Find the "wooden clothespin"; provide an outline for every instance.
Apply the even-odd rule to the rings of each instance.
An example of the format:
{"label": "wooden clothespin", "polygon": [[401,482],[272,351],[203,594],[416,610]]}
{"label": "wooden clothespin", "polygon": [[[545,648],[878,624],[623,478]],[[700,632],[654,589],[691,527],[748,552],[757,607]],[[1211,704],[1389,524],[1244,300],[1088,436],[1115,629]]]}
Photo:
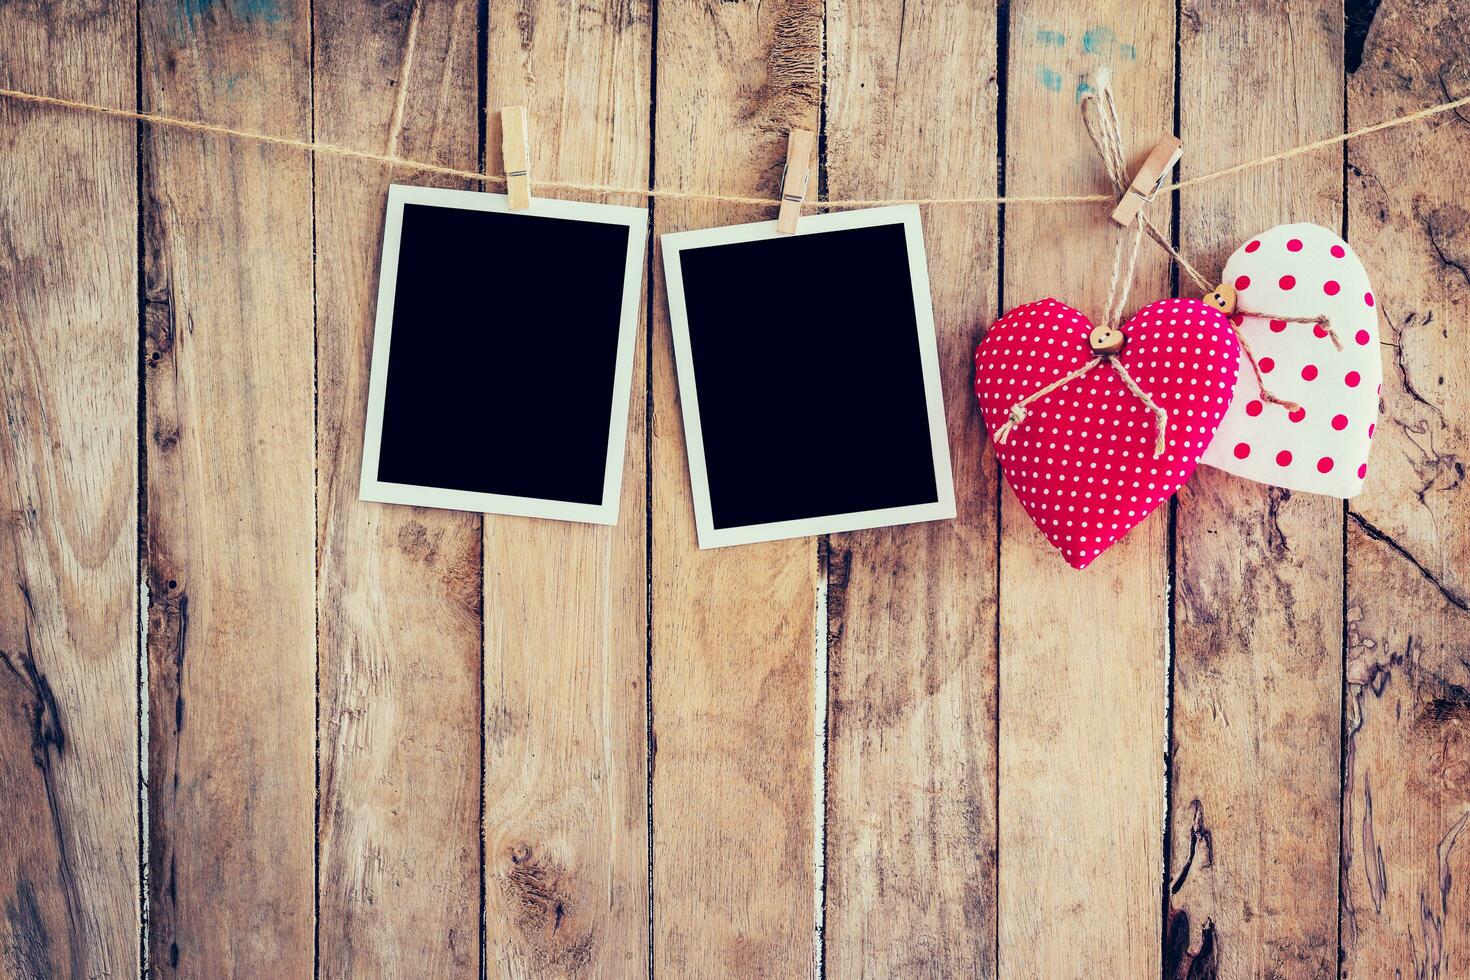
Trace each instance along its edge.
{"label": "wooden clothespin", "polygon": [[1142,164],[1111,215],[1112,220],[1123,227],[1131,225],[1144,205],[1150,203],[1182,155],[1182,142],[1174,136],[1165,135],[1156,143]]}
{"label": "wooden clothespin", "polygon": [[797,224],[809,182],[815,133],[807,130],[794,129],[789,131],[787,152],[781,187],[781,199],[777,225],[777,231],[784,234],[794,234],[797,229]]}
{"label": "wooden clothespin", "polygon": [[531,200],[529,173],[529,134],[527,110],[523,105],[501,108],[503,159],[508,205],[511,210],[529,209]]}

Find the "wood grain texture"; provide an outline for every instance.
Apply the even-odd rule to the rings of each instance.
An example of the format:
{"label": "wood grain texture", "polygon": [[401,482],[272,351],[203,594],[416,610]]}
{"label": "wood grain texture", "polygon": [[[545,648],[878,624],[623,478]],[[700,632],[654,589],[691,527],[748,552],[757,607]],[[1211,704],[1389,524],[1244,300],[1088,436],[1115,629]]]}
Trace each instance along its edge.
{"label": "wood grain texture", "polygon": [[[1221,977],[1320,977],[1332,973],[1335,961],[1342,619],[1343,503],[1329,497],[1278,490],[1202,466],[1178,496],[1168,927],[1165,976],[1181,975],[1202,951],[1212,956]],[[1310,1],[1262,4],[1243,15],[1239,5],[1195,0],[1182,8],[1180,58],[1181,134],[1185,147],[1182,177],[1205,172],[1337,133],[1342,121],[1343,31],[1341,12]],[[1230,254],[1252,236],[1280,223],[1306,221],[1337,230],[1341,223],[1341,148],[1334,148],[1180,192],[1180,248],[1205,275],[1217,277]],[[1193,296],[1197,287],[1181,275],[1181,293]]]}
{"label": "wood grain texture", "polygon": [[[315,653],[312,212],[311,161],[298,151],[156,129],[144,137],[146,427],[151,965],[156,976],[308,976],[313,970]],[[141,9],[144,109],[300,138],[310,136],[308,10],[306,2],[233,6],[148,2]]]}
{"label": "wood grain texture", "polygon": [[[1368,486],[1349,507],[1200,470],[1178,498],[1171,642],[1168,517],[1158,513],[1083,574],[1065,568],[1000,484],[968,392],[970,348],[1000,309],[1049,294],[1097,314],[1115,234],[1101,207],[926,208],[926,231],[961,517],[958,522],[698,552],[661,275],[651,281],[652,330],[640,342],[619,526],[607,529],[359,504],[355,490],[384,186],[423,175],[71,114],[1,102],[0,112],[0,966],[4,978],[140,976],[138,678],[147,680],[150,967],[157,976],[635,976],[706,977],[877,976],[1460,977],[1470,972],[1470,494],[1466,489],[1470,220],[1459,184],[1470,136],[1466,111],[1360,141],[1336,148],[1181,193],[1180,246],[1212,271],[1245,236],[1282,220],[1342,221],[1377,285],[1388,371]],[[1172,122],[1176,16],[1186,176],[1470,92],[1466,0],[1391,0],[1339,10],[1298,0],[1268,5],[1011,2],[1002,16],[974,4],[815,0],[523,3],[143,2],[139,40],[130,6],[9,3],[0,16],[0,83],[127,107],[197,119],[498,170],[499,129],[480,104],[530,106],[532,176],[775,195],[789,127],[823,127],[823,186],[831,197],[988,193],[999,152],[1011,194],[1105,189],[1077,115],[1077,83],[1109,63],[1135,161]],[[813,850],[814,650],[824,580],[830,672],[825,856]],[[660,201],[659,232],[774,218],[771,208]],[[1164,263],[1149,246],[1133,305],[1166,295]],[[1171,814],[1164,852],[1164,719],[1173,691]],[[814,860],[827,859],[824,934],[813,937]],[[138,663],[139,558],[146,578],[146,662]]]}
{"label": "wood grain texture", "polygon": [[[137,329],[136,136],[133,124],[0,104],[0,390],[0,656],[0,975],[14,978],[128,976],[139,969],[137,590]],[[97,5],[11,6],[0,17],[0,74],[11,87],[132,108],[135,34],[132,12]]]}
{"label": "wood grain texture", "polygon": [[[930,209],[923,217],[959,517],[955,520],[831,536],[828,557],[829,692],[825,917],[826,967],[830,977],[989,977],[995,973],[996,469],[972,391],[974,346],[996,313],[996,209]],[[993,9],[956,0],[910,8],[869,0],[836,0],[828,5],[827,190],[832,197],[890,197],[995,193],[997,178],[995,15]],[[848,395],[837,381],[833,401],[839,405]]]}
{"label": "wood grain texture", "polygon": [[[1382,314],[1385,369],[1381,412],[1365,490],[1351,505],[1348,527],[1348,688],[1342,836],[1342,977],[1393,976],[1444,978],[1470,975],[1470,518],[1470,490],[1464,479],[1470,444],[1470,360],[1464,327],[1470,312],[1470,226],[1461,178],[1470,140],[1470,115],[1461,109],[1398,136],[1369,137],[1349,147],[1348,225],[1353,243],[1371,273]],[[1470,93],[1470,9],[1464,2],[1430,3],[1385,0],[1367,37],[1362,66],[1348,81],[1348,123],[1356,126]]]}
{"label": "wood grain texture", "polygon": [[[812,538],[703,551],[697,549],[660,254],[656,255],[652,363],[652,638],[654,970],[661,976],[793,977],[812,970],[814,905],[813,796],[816,546]],[[819,129],[823,8],[819,0],[707,5],[701,0],[669,0],[658,11],[655,182],[662,186],[771,197],[771,208],[659,201],[655,214],[655,233],[773,219],[789,128]]]}
{"label": "wood grain texture", "polygon": [[[357,500],[384,205],[389,182],[444,183],[379,165],[322,157],[315,160],[318,457],[319,817],[319,972],[323,977],[392,976],[478,977],[480,958],[480,687],[481,521],[476,515],[361,502]],[[477,8],[473,0],[450,3],[316,3],[313,35],[316,138],[471,170],[478,166]]]}
{"label": "wood grain texture", "polygon": [[[648,960],[646,356],[641,324],[624,458],[618,525],[611,527],[493,516],[485,520],[485,959],[490,977],[632,977],[646,972]],[[529,110],[532,196],[539,177],[639,186],[647,184],[653,16],[648,2],[549,3],[491,4],[487,58],[486,105],[525,105]],[[492,110],[486,135],[487,167],[501,169],[499,118]],[[643,197],[602,197],[611,204],[643,205]],[[550,320],[539,328],[562,329]]]}
{"label": "wood grain texture", "polygon": [[[999,971],[1005,977],[1138,976],[1158,974],[1166,636],[1167,508],[1160,509],[1081,573],[1070,570],[1039,533],[1008,488],[1001,489],[999,771]],[[1109,65],[1124,120],[1128,159],[1135,168],[1161,133],[1172,131],[1174,19],[1172,6],[1105,3],[1087,8],[1052,0],[1029,0],[1011,5],[1006,144],[1007,193],[1108,192],[1106,175],[1084,131],[1078,107],[1078,85],[1100,66]],[[1003,305],[1007,308],[1052,295],[1096,318],[1102,316],[1117,230],[1103,208],[1017,207],[1005,213]],[[1149,250],[1139,260],[1131,308],[1165,295],[1168,281],[1158,251]],[[1168,202],[1155,201],[1149,212],[1163,227],[1168,225]]]}

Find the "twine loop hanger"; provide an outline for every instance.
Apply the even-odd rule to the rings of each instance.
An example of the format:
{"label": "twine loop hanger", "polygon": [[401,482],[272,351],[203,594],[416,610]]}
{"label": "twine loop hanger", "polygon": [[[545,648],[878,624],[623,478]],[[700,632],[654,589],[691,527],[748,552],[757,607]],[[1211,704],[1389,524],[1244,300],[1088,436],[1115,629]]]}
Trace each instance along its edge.
{"label": "twine loop hanger", "polygon": [[1139,198],[1137,213],[1120,234],[1114,248],[1108,294],[1100,324],[1089,333],[1089,344],[1094,356],[1084,364],[1012,405],[1007,413],[1007,420],[994,434],[995,443],[1003,445],[1028,416],[1027,405],[1086,375],[1101,363],[1111,368],[1129,391],[1155,416],[1153,458],[1161,457],[1167,445],[1168,415],[1136,382],[1118,357],[1128,338],[1121,328],[1137,265],[1142,238],[1146,228],[1157,234],[1144,212],[1165,182],[1162,177],[1145,193],[1130,186],[1116,105],[1105,70],[1081,99],[1083,122],[1117,195],[1134,194]]}

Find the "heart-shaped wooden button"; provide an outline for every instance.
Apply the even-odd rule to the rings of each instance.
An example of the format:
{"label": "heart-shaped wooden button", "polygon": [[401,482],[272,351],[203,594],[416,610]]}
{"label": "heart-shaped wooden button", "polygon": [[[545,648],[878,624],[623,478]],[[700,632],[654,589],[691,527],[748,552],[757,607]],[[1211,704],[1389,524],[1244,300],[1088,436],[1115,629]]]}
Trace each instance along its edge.
{"label": "heart-shaped wooden button", "polygon": [[1217,310],[1228,317],[1236,311],[1237,298],[1234,288],[1226,283],[1222,283],[1211,292],[1202,297],[1202,301],[1207,305]]}
{"label": "heart-shaped wooden button", "polygon": [[1105,325],[1095,327],[1090,331],[1088,339],[1090,348],[1094,354],[1115,354],[1121,351],[1126,342],[1126,335],[1119,329]]}
{"label": "heart-shaped wooden button", "polygon": [[[1014,308],[993,325],[975,353],[975,389],[991,439],[1009,421],[1012,426],[996,451],[1006,481],[1038,528],[1074,568],[1083,568],[1145,518],[1189,478],[1227,408],[1236,384],[1240,348],[1225,315],[1194,299],[1169,299],[1142,308],[1122,328],[1127,344],[1080,377],[1012,412],[1013,406],[1090,361],[1095,356],[1089,338],[1095,328],[1082,313],[1052,298]],[[1168,414],[1165,445],[1155,457],[1156,417],[1113,367],[1116,360],[1143,393]]]}
{"label": "heart-shaped wooden button", "polygon": [[[1342,237],[1324,227],[1303,223],[1277,226],[1245,243],[1227,262],[1223,278],[1236,289],[1239,298],[1238,327],[1257,360],[1267,387],[1275,395],[1301,407],[1291,412],[1264,399],[1249,365],[1242,364],[1236,396],[1202,462],[1242,477],[1296,490],[1349,499],[1361,490],[1366,473],[1371,439],[1376,427],[1382,372],[1376,299],[1363,266]],[[1272,318],[1327,315],[1326,325]]]}

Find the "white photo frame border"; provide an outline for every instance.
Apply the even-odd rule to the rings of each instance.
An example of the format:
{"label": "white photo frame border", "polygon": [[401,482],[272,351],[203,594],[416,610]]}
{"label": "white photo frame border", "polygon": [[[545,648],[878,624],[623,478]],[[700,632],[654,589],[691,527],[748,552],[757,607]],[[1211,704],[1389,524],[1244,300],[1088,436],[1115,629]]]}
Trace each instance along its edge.
{"label": "white photo frame border", "polygon": [[[568,201],[533,196],[530,208],[512,212],[505,194],[408,185],[391,184],[387,196],[358,498],[364,501],[608,525],[617,524],[623,472],[626,464],[626,439],[636,341],[641,305],[648,213],[647,208]],[[377,478],[404,209],[409,204],[621,225],[629,230],[615,360],[609,431],[601,503],[593,504],[381,481]],[[485,420],[486,427],[493,427],[497,420]]]}
{"label": "white photo frame border", "polygon": [[919,208],[915,205],[898,205],[802,217],[795,234],[799,236],[897,224],[904,230],[937,495],[934,502],[725,528],[714,527],[680,258],[681,251],[707,247],[784,238],[775,220],[670,233],[660,236],[699,549],[704,549],[955,518],[957,514],[930,285]]}

